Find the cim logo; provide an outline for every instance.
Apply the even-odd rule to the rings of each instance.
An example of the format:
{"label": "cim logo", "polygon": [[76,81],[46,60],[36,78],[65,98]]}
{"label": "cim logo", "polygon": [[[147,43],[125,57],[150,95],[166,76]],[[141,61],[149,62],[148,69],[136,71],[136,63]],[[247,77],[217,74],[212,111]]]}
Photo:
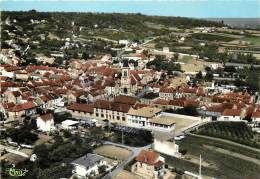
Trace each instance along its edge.
{"label": "cim logo", "polygon": [[14,177],[18,177],[25,176],[28,171],[27,169],[16,169],[13,167],[11,168],[7,168],[6,171],[7,174]]}

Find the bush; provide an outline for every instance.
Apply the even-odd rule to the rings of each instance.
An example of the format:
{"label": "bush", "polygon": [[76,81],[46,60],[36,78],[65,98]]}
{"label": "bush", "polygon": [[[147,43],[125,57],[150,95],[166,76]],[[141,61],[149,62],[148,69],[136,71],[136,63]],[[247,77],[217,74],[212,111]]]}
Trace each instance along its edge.
{"label": "bush", "polygon": [[63,133],[65,138],[70,138],[72,135],[70,131],[66,130],[64,130]]}

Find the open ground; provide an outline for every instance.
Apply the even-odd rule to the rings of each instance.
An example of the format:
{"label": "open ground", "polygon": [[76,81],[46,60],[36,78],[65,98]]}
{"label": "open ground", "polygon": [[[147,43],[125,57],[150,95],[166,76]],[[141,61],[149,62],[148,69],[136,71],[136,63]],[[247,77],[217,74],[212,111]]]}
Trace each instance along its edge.
{"label": "open ground", "polygon": [[130,156],[132,152],[127,149],[124,148],[111,145],[104,145],[100,147],[99,147],[94,150],[94,153],[110,158],[120,160],[125,160]]}

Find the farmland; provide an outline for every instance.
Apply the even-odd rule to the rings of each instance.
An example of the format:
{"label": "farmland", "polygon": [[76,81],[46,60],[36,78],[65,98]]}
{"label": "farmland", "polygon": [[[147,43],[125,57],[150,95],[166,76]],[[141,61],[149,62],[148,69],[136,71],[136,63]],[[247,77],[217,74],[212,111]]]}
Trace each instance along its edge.
{"label": "farmland", "polygon": [[[173,166],[179,170],[186,170],[191,172],[198,173],[199,163],[192,160],[190,160],[195,158],[199,159],[199,155],[202,155],[202,163],[206,163],[202,167],[202,175],[210,176],[219,178],[230,179],[255,178],[259,178],[259,172],[260,166],[254,162],[256,158],[260,153],[241,147],[235,146],[221,142],[188,135],[184,140],[178,142],[181,150],[185,149],[188,152],[183,156],[187,159],[180,159],[172,157],[166,156],[166,162],[169,166]],[[237,154],[236,156],[230,154]],[[241,157],[239,154],[242,154]]]}
{"label": "farmland", "polygon": [[192,33],[192,38],[199,40],[213,41],[217,40],[218,41],[222,41],[226,42],[231,41],[236,39],[234,38],[229,36],[223,35],[210,34],[198,33],[194,33],[193,35]]}
{"label": "farmland", "polygon": [[253,132],[250,127],[249,127],[243,122],[216,122],[212,123],[209,123],[200,127],[195,133],[203,135],[209,136],[226,139],[229,140],[246,145],[255,147],[260,148],[260,146],[256,138],[257,138],[257,134],[253,133]]}

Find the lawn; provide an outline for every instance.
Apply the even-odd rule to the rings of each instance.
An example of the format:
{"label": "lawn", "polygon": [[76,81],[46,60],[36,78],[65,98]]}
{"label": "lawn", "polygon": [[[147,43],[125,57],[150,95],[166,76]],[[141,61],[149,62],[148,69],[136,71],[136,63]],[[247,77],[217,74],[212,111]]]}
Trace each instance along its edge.
{"label": "lawn", "polygon": [[[229,145],[219,142],[211,141],[213,140],[204,139],[192,136],[187,136],[184,140],[178,143],[181,149],[187,149],[187,156],[193,156],[197,159],[201,154],[203,162],[209,163],[211,165],[206,167],[204,165],[202,168],[202,175],[210,176],[220,178],[228,179],[259,178],[260,176],[259,174],[260,166],[252,162],[226,154],[219,152],[216,150],[212,150],[209,146],[215,146],[220,147],[226,150],[233,151],[251,157],[259,155],[248,149],[241,148],[234,146]],[[177,158],[166,156],[166,164],[167,164],[176,168],[189,171],[191,172],[198,173],[199,166],[195,163],[190,161]]]}
{"label": "lawn", "polygon": [[129,150],[124,148],[111,145],[105,145],[101,146],[95,149],[94,152],[95,153],[109,158],[123,160],[125,160],[133,153]]}

